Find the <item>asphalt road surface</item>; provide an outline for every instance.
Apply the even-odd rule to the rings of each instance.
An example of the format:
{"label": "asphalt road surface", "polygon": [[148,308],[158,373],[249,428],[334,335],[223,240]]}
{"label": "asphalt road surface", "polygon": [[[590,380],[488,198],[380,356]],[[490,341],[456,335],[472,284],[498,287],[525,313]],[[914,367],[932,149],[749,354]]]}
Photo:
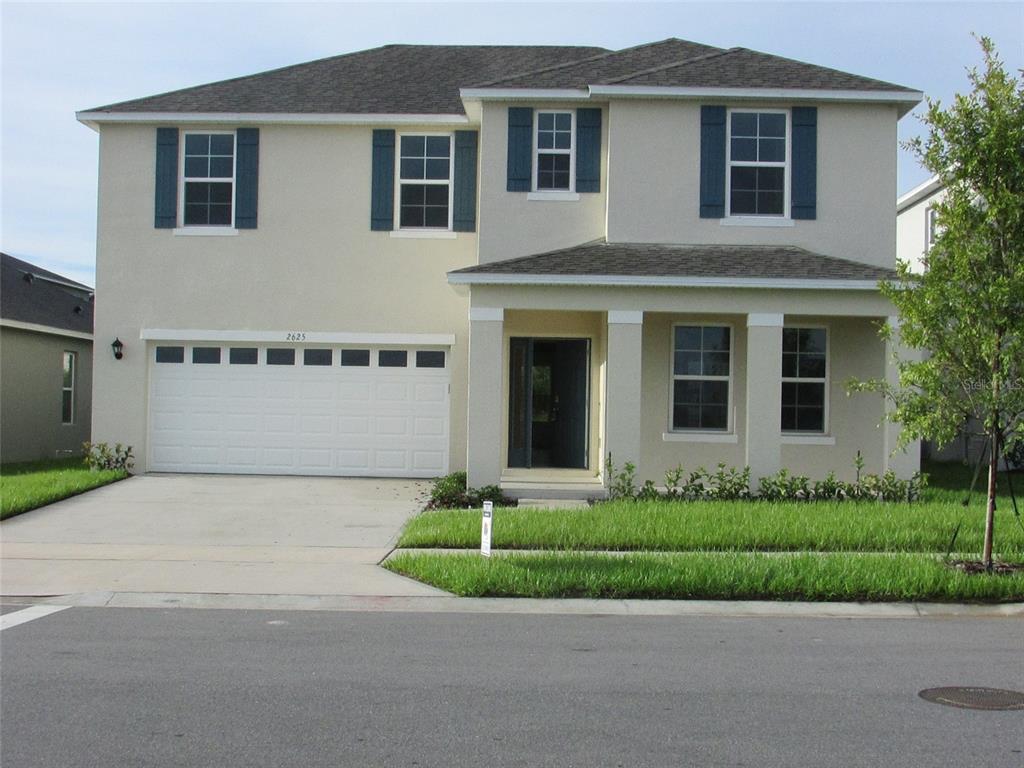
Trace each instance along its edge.
{"label": "asphalt road surface", "polygon": [[0,760],[5,768],[40,766],[439,766],[787,766],[1024,766],[1024,711],[984,712],[943,707],[918,698],[921,688],[950,685],[983,685],[1024,690],[1024,627],[1019,620],[756,619],[692,617],[553,616],[100,608],[72,608],[5,629],[0,637]]}

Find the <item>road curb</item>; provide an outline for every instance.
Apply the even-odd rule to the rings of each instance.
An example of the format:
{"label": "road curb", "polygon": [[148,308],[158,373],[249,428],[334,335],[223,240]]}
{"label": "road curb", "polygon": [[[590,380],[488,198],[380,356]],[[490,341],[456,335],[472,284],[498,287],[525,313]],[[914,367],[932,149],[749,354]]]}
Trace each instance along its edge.
{"label": "road curb", "polygon": [[30,601],[82,607],[229,609],[262,610],[357,611],[384,612],[640,616],[696,616],[742,618],[761,618],[930,619],[949,618],[1024,619],[1024,603],[994,604],[793,602],[757,601],[697,601],[497,598],[463,598],[447,595],[423,596],[300,595],[104,592],[53,596]]}

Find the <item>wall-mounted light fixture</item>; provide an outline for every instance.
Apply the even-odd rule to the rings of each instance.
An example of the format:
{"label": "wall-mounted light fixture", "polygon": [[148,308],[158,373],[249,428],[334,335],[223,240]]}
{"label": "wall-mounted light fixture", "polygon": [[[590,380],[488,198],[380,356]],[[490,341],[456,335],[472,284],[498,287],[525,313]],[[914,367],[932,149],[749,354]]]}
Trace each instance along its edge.
{"label": "wall-mounted light fixture", "polygon": [[115,359],[120,360],[123,358],[123,350],[124,346],[122,342],[116,337],[111,346],[113,353]]}

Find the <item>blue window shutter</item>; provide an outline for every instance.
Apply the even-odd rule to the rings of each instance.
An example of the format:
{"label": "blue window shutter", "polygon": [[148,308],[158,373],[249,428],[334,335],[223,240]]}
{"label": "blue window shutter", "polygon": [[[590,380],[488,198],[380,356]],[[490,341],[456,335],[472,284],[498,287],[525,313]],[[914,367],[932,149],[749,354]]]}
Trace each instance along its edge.
{"label": "blue window shutter", "polygon": [[454,180],[453,203],[453,230],[461,232],[475,232],[476,224],[477,155],[478,135],[476,131],[456,131],[454,135]]}
{"label": "blue window shutter", "polygon": [[725,213],[726,139],[726,108],[722,106],[701,106],[700,190],[700,218],[723,218]]}
{"label": "blue window shutter", "polygon": [[395,131],[391,129],[374,129],[373,134],[371,203],[371,231],[389,231],[394,229],[394,184],[395,162]]}
{"label": "blue window shutter", "polygon": [[811,220],[816,219],[817,131],[817,107],[793,107],[792,113],[792,181],[791,218]]}
{"label": "blue window shutter", "polygon": [[533,108],[511,107],[508,110],[507,191],[514,192],[529,192],[532,184],[533,115]]}
{"label": "blue window shutter", "polygon": [[600,192],[601,144],[601,110],[597,108],[579,108],[576,113],[577,129],[576,168],[576,191],[582,193],[593,193]]}
{"label": "blue window shutter", "polygon": [[178,154],[179,132],[177,128],[162,128],[157,128],[155,182],[155,228],[175,228],[177,224],[178,173]]}
{"label": "blue window shutter", "polygon": [[236,196],[235,227],[239,229],[257,229],[259,148],[259,128],[239,128],[236,133]]}

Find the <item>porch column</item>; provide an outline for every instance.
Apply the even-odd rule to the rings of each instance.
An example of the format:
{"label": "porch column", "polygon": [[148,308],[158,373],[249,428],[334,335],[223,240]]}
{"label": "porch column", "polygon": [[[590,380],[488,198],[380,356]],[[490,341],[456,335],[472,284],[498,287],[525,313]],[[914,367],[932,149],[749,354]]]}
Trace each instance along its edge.
{"label": "porch column", "polygon": [[467,425],[467,464],[468,486],[475,487],[499,483],[502,469],[503,379],[503,320],[504,312],[502,308],[472,307],[470,311],[469,366]]}
{"label": "porch column", "polygon": [[751,468],[751,489],[757,489],[761,478],[778,472],[781,468],[781,415],[782,333],[784,318],[783,314],[748,314],[747,318],[745,463]]}
{"label": "porch column", "polygon": [[641,376],[643,311],[608,310],[605,412],[605,436],[604,455],[599,458],[602,471],[609,452],[616,466],[621,468],[627,461],[639,466],[641,445]]}
{"label": "porch column", "polygon": [[[886,470],[893,470],[899,478],[909,478],[920,470],[920,441],[916,440],[910,443],[903,449],[897,449],[898,441],[902,428],[900,424],[891,422],[886,419],[883,425],[884,431],[884,455],[883,465]],[[894,363],[894,354],[898,352],[902,358],[913,357],[915,353],[901,344],[899,318],[891,315],[888,319],[888,323],[893,329],[893,337],[885,343],[885,379],[888,385],[896,386],[899,382],[898,371]],[[887,399],[884,404],[887,414],[893,407]]]}

